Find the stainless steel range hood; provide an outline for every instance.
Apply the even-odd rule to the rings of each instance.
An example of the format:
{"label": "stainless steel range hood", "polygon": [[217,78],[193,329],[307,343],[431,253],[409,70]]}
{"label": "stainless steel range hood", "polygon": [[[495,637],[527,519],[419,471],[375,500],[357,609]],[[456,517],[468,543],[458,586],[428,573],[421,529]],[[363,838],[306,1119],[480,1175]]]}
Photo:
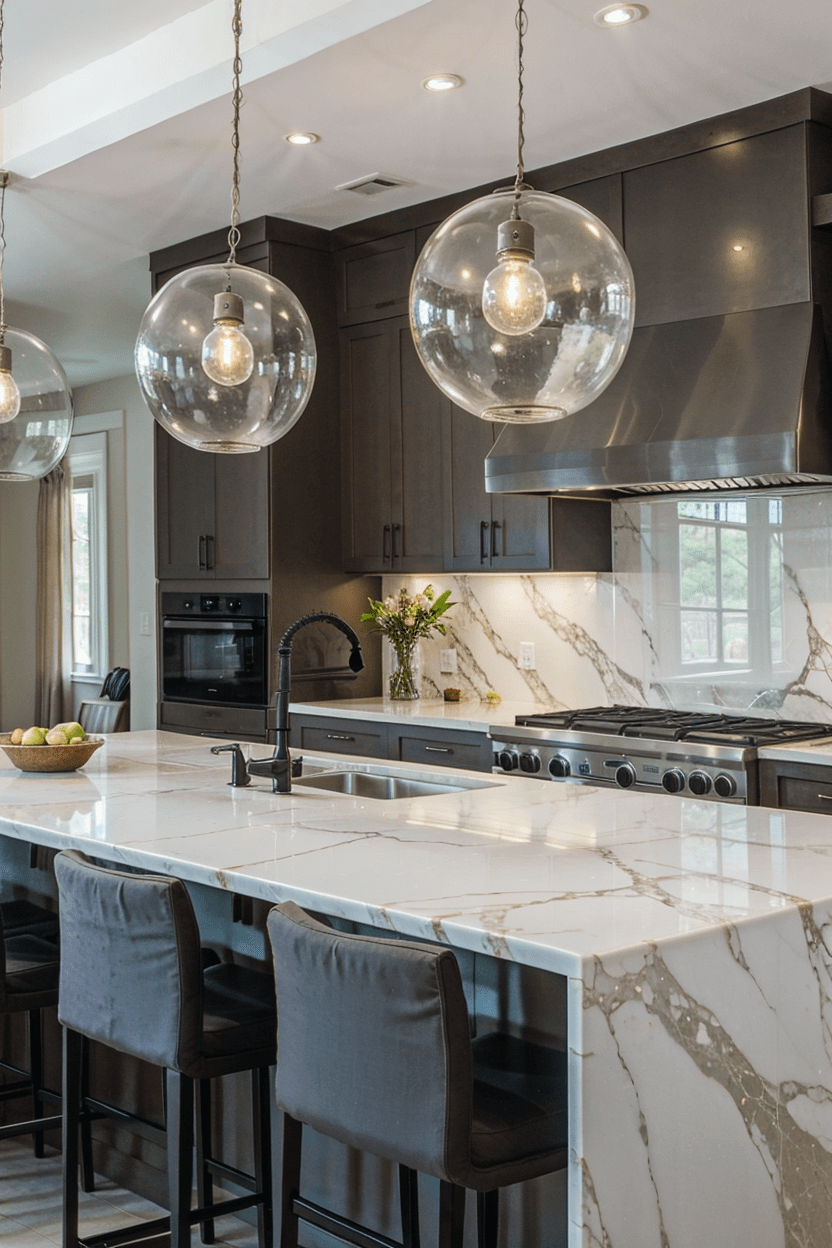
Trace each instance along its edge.
{"label": "stainless steel range hood", "polygon": [[808,302],[637,328],[623,366],[605,392],[588,407],[563,420],[536,426],[505,425],[485,463],[487,492],[627,495],[702,490],[795,486],[832,482],[832,412],[829,365],[820,307]]}

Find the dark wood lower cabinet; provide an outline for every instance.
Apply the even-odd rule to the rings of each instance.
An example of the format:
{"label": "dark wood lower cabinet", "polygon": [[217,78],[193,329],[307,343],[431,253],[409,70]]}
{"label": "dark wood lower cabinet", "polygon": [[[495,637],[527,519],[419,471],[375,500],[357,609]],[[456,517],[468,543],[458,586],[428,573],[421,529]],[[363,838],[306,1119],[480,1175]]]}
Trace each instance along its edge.
{"label": "dark wood lower cabinet", "polygon": [[759,765],[760,805],[773,808],[805,811],[832,815],[832,767],[823,765],[763,759]]}
{"label": "dark wood lower cabinet", "polygon": [[486,733],[460,729],[417,726],[410,728],[391,723],[342,717],[330,718],[293,712],[290,722],[290,748],[296,754],[304,749],[313,749],[328,753],[356,755],[418,763],[428,766],[454,767],[473,770],[491,771],[493,750]]}

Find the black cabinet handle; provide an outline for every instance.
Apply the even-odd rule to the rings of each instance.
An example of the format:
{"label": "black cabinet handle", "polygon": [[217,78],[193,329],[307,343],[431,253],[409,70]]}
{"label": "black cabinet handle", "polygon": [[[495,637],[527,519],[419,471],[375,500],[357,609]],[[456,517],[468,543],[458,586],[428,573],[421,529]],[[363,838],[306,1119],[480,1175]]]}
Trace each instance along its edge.
{"label": "black cabinet handle", "polygon": [[499,557],[502,552],[498,547],[498,539],[500,538],[502,526],[500,522],[493,521],[491,531],[491,553],[492,557]]}
{"label": "black cabinet handle", "polygon": [[326,739],[330,740],[347,741],[355,741],[354,737],[346,734],[330,733],[326,733]]}
{"label": "black cabinet handle", "polygon": [[480,523],[480,562],[483,563],[487,562],[489,558],[489,544],[488,540],[489,522],[483,520]]}
{"label": "black cabinet handle", "polygon": [[400,545],[396,538],[401,534],[402,525],[397,523],[392,525],[392,559],[395,560],[400,556]]}
{"label": "black cabinet handle", "polygon": [[206,540],[204,535],[200,535],[198,541],[198,565],[199,571],[207,571],[206,554]]}
{"label": "black cabinet handle", "polygon": [[383,541],[382,556],[383,562],[390,562],[390,549],[391,525],[383,525]]}
{"label": "black cabinet handle", "polygon": [[206,570],[214,570],[215,565],[214,560],[214,536],[209,533],[206,537]]}

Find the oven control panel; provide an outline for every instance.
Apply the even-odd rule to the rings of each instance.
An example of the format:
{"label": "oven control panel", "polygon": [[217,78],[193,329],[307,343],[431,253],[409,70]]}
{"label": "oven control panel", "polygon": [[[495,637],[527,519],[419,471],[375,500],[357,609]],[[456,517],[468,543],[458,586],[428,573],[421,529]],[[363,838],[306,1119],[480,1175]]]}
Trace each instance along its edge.
{"label": "oven control panel", "polygon": [[203,594],[195,593],[177,593],[166,591],[161,595],[161,613],[163,617],[198,617],[202,616],[237,617],[252,619],[265,619],[267,595],[260,593]]}
{"label": "oven control panel", "polygon": [[493,729],[489,732],[494,748],[494,770],[503,773],[564,782],[656,792],[744,804],[756,800],[752,790],[756,782],[756,764],[747,751],[728,751],[721,756],[711,747],[661,744],[661,753],[651,750],[648,743],[597,736],[586,741],[546,740],[546,732],[529,728]]}

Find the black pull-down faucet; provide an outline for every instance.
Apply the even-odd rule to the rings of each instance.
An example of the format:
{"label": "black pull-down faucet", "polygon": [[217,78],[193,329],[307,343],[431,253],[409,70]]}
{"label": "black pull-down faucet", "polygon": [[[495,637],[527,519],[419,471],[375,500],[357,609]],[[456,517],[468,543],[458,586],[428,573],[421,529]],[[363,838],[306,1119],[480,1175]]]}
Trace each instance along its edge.
{"label": "black pull-down faucet", "polygon": [[309,624],[319,621],[331,623],[347,637],[352,647],[348,663],[351,670],[356,673],[362,670],[364,665],[359,638],[351,626],[338,616],[328,612],[313,612],[299,619],[286,630],[281,639],[278,649],[279,661],[276,706],[275,751],[270,758],[246,762],[238,744],[212,747],[212,753],[233,751],[231,784],[237,786],[249,784],[251,775],[271,777],[273,793],[289,793],[291,788],[292,765],[288,746],[289,728],[289,709],[291,682],[291,657],[293,640],[299,630]]}

